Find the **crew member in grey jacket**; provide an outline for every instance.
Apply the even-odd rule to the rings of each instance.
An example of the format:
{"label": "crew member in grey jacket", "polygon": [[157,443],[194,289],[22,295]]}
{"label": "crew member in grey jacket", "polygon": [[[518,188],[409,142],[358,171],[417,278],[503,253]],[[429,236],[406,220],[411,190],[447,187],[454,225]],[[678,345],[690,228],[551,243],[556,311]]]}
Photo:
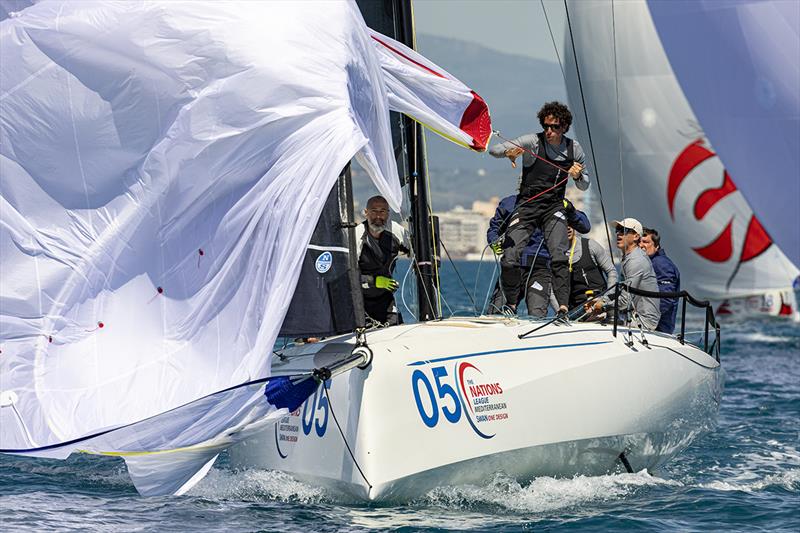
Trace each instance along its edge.
{"label": "crew member in grey jacket", "polygon": [[[643,231],[641,223],[633,218],[626,218],[621,221],[614,221],[617,247],[622,250],[623,258],[621,265],[621,272],[622,282],[631,287],[653,292],[659,292],[658,283],[652,264],[646,253],[639,246]],[[618,309],[623,312],[632,307],[645,329],[655,330],[659,322],[660,316],[659,303],[657,298],[646,297],[634,295],[622,290],[620,294]],[[585,304],[586,310],[592,309],[596,312],[604,310],[608,312],[614,308],[613,295],[608,295],[599,300],[594,300]],[[636,324],[629,315],[626,321]]]}
{"label": "crew member in grey jacket", "polygon": [[593,239],[578,235],[571,224],[568,229],[569,249],[568,253],[570,278],[570,296],[569,305],[571,309],[587,301],[593,295],[599,295],[608,287],[617,283],[618,275],[608,250]]}
{"label": "crew member in grey jacket", "polygon": [[542,230],[551,258],[551,268],[554,295],[559,305],[558,314],[567,313],[569,297],[569,274],[567,262],[567,222],[563,202],[566,187],[570,177],[580,190],[586,190],[590,184],[584,164],[584,153],[579,143],[565,136],[572,122],[572,116],[567,106],[558,102],[548,102],[536,114],[544,131],[537,134],[530,134],[491,147],[490,154],[494,157],[507,157],[516,169],[516,158],[522,156],[523,165],[517,202],[508,222],[504,238],[504,252],[501,262],[501,282],[508,306],[514,310],[521,283],[520,257],[530,237],[537,227]]}

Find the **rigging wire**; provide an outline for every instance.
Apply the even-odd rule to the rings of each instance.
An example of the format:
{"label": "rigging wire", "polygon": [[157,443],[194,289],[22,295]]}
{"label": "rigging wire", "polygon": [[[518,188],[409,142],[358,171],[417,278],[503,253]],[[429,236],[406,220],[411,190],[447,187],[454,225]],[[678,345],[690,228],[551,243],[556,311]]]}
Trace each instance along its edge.
{"label": "rigging wire", "polygon": [[617,45],[615,19],[615,7],[614,0],[611,0],[612,32],[612,47],[614,63],[614,72],[617,124],[617,133],[619,164],[619,168],[621,196],[621,203],[622,217],[626,217],[625,205],[624,201],[625,195],[623,166],[622,145],[622,135],[620,114],[619,93],[619,82],[617,58]]}
{"label": "rigging wire", "polygon": [[440,243],[446,254],[460,282],[471,302],[474,310],[476,313],[478,312],[476,303],[472,295],[469,291],[459,272],[446,247],[443,240],[442,241],[440,237]]}
{"label": "rigging wire", "polygon": [[563,79],[566,81],[566,76],[561,58],[560,57],[559,51],[557,46],[555,46],[555,40],[551,25],[547,13],[547,11],[544,5],[544,0],[540,0],[540,2],[547,25],[554,47],[556,55],[562,74]]}
{"label": "rigging wire", "polygon": [[324,391],[330,411],[335,423],[349,454],[361,476],[368,486],[370,491],[373,487],[366,477],[357,460],[347,440],[335,414],[329,394],[327,380],[323,380],[322,383]]}
{"label": "rigging wire", "polygon": [[[594,146],[592,139],[590,124],[584,93],[576,49],[567,0],[564,0],[564,4],[568,28],[575,66],[579,90],[587,131],[593,166],[595,170],[595,175],[606,234],[612,263],[616,266],[607,218],[605,208],[599,174],[599,170],[596,161]],[[565,84],[568,82],[565,77]],[[555,47],[555,41],[553,43]]]}

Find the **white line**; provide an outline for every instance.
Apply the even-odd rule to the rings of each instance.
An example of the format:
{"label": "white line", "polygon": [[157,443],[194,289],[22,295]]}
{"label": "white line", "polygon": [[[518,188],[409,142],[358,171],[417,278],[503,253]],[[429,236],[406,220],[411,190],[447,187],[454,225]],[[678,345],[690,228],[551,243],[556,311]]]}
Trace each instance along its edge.
{"label": "white line", "polygon": [[333,251],[345,253],[349,253],[349,248],[342,247],[328,246],[324,246],[309,244],[306,248],[321,251]]}

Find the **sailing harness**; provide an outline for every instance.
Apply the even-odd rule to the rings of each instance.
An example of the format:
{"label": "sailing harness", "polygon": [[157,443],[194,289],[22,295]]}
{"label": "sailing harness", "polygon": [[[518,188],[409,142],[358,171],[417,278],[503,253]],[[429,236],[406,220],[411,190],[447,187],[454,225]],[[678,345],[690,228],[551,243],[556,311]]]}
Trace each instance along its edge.
{"label": "sailing harness", "polygon": [[532,195],[523,202],[519,202],[506,218],[506,222],[520,208],[524,205],[535,200],[559,187],[565,185],[569,178],[568,169],[566,169],[544,157],[518,144],[511,140],[504,137],[498,130],[494,130],[494,134],[504,141],[509,143],[516,147],[521,149],[531,155],[535,158],[557,169],[557,172],[563,172],[568,173],[566,177],[557,182],[552,186],[544,190],[539,191]]}
{"label": "sailing harness", "polygon": [[[592,294],[605,290],[607,286],[606,282],[600,270],[592,258],[588,239],[576,235],[573,240],[569,256],[570,288],[570,300],[576,304],[584,302],[588,299],[587,294]],[[577,263],[574,262],[574,253],[576,245],[579,240],[581,241],[581,256]]]}

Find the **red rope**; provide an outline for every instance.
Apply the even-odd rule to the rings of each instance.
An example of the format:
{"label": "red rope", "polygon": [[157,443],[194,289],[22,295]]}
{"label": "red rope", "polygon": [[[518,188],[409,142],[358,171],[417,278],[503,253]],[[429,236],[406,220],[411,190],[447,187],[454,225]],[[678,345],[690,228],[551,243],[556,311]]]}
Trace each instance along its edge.
{"label": "red rope", "polygon": [[503,140],[519,148],[528,153],[534,157],[562,171],[568,172],[567,170],[552,162],[542,157],[528,149],[522,146],[517,144],[511,140],[506,138],[499,133],[496,129],[493,133]]}
{"label": "red rope", "polygon": [[499,131],[495,130],[493,133],[503,140],[519,148],[540,160],[556,168],[560,171],[567,172],[567,176],[549,188],[529,198],[515,207],[515,211],[521,206],[536,199],[546,193],[558,187],[568,181],[569,177],[569,173],[562,167],[542,157],[528,149],[515,143],[515,142],[502,136]]}
{"label": "red rope", "polygon": [[569,176],[566,177],[549,188],[545,190],[540,192],[521,203],[517,205],[515,209],[517,209],[521,206],[529,202],[558,187],[564,183],[569,179]]}

